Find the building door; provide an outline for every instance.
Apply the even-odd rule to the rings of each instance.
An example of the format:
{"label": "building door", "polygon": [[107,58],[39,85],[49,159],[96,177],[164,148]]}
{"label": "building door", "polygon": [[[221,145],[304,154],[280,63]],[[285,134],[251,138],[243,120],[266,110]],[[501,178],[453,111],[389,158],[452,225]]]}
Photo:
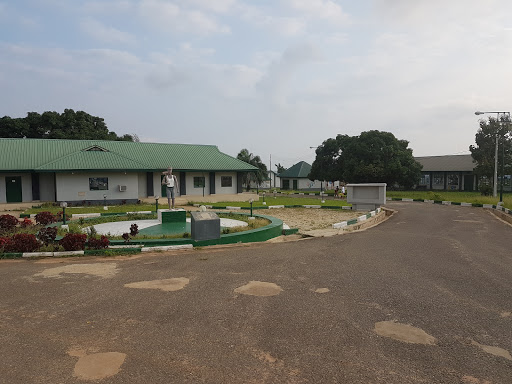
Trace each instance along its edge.
{"label": "building door", "polygon": [[298,190],[297,180],[293,180],[293,190]]}
{"label": "building door", "polygon": [[474,176],[472,175],[464,175],[464,191],[472,191],[474,190],[473,179]]}
{"label": "building door", "polygon": [[289,180],[287,179],[283,179],[282,182],[282,189],[287,190],[289,189]]}
{"label": "building door", "polygon": [[10,176],[5,178],[6,186],[6,199],[7,203],[22,202],[22,189],[21,176]]}

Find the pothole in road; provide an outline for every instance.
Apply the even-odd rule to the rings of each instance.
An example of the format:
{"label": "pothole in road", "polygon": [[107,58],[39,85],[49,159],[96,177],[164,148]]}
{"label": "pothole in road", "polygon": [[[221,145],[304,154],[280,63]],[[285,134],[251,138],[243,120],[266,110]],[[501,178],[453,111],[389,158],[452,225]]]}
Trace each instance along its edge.
{"label": "pothole in road", "polygon": [[319,288],[317,289],[313,292],[322,294],[327,293],[331,291],[327,288]]}
{"label": "pothole in road", "polygon": [[391,338],[400,341],[409,343],[429,345],[435,345],[436,339],[421,329],[410,325],[398,323],[393,321],[384,321],[375,323],[375,328],[374,330],[378,335]]}
{"label": "pothole in road", "polygon": [[47,278],[59,278],[63,277],[62,274],[83,274],[107,278],[113,277],[117,272],[117,263],[95,263],[93,264],[75,264],[46,269],[39,273],[33,275],[36,276],[41,276]]}
{"label": "pothole in road", "polygon": [[274,283],[265,282],[257,281],[250,281],[249,283],[243,286],[236,288],[234,292],[246,295],[261,296],[274,296],[280,294],[281,291],[283,291],[282,288]]}
{"label": "pothole in road", "polygon": [[146,281],[137,282],[125,284],[124,286],[129,288],[148,289],[156,289],[168,292],[180,290],[190,283],[188,278],[180,277],[182,278],[173,278],[160,280]]}
{"label": "pothole in road", "polygon": [[478,342],[472,340],[471,343],[476,346],[483,350],[485,352],[489,354],[507,359],[512,361],[512,357],[508,350],[498,347],[479,344]]}
{"label": "pothole in road", "polygon": [[104,353],[98,353],[81,356],[75,365],[74,370],[74,375],[79,378],[85,380],[100,380],[114,375],[118,373],[126,357],[126,354],[117,352],[108,352]]}

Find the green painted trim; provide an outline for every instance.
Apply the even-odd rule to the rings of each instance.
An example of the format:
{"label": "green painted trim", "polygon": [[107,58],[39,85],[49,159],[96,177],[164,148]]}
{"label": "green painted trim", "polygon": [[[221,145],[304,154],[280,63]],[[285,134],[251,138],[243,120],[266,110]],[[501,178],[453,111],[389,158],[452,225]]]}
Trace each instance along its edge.
{"label": "green painted trim", "polygon": [[402,201],[402,198],[397,198],[393,197],[392,200],[393,201]]}
{"label": "green painted trim", "polygon": [[10,259],[21,258],[23,257],[23,253],[0,253],[0,259]]}
{"label": "green painted trim", "polygon": [[424,202],[424,199],[413,199],[414,202]]}
{"label": "green painted trim", "polygon": [[104,249],[94,250],[92,249],[84,250],[84,255],[110,256],[117,255],[121,255],[134,254],[141,253],[141,248],[122,248],[118,249],[114,248],[115,249],[109,248],[111,249]]}
{"label": "green painted trim", "polygon": [[128,215],[127,214],[126,212],[122,213],[124,212],[106,212],[104,213],[100,213],[100,217],[109,216]]}
{"label": "green painted trim", "polygon": [[442,204],[442,201],[436,200],[434,200],[434,204]]}
{"label": "green painted trim", "polygon": [[459,202],[451,202],[451,205],[459,205],[460,207],[461,203]]}
{"label": "green painted trim", "polygon": [[290,228],[288,229],[283,229],[283,235],[288,236],[286,235],[290,235],[298,233],[299,229],[297,228]]}
{"label": "green painted trim", "polygon": [[[282,228],[283,224],[282,220],[269,216],[258,214],[254,214],[252,216],[264,218],[270,221],[271,223],[264,227],[236,233],[221,235],[220,239],[205,240],[196,242],[189,238],[159,239],[132,239],[127,243],[123,240],[111,240],[110,245],[124,245],[126,244],[141,245],[148,247],[175,245],[182,245],[191,244],[194,246],[202,246],[237,243],[256,242],[265,241],[278,236],[282,235]],[[241,212],[236,212],[237,215],[244,215],[249,216],[249,213]]]}
{"label": "green painted trim", "polygon": [[357,223],[359,221],[356,219],[352,219],[347,221],[347,225],[352,225]]}
{"label": "green painted trim", "polygon": [[21,213],[19,217],[22,218],[30,218],[30,214]]}
{"label": "green painted trim", "polygon": [[477,203],[472,203],[472,206],[475,207],[483,207],[483,204]]}
{"label": "green painted trim", "polygon": [[321,209],[331,209],[336,210],[336,209],[340,210],[343,209],[342,206],[321,206]]}

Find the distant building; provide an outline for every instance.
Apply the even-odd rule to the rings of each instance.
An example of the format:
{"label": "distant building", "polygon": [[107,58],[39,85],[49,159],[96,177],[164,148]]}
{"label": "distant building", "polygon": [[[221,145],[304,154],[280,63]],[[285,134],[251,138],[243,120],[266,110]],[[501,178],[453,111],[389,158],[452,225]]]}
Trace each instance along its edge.
{"label": "distant building", "polygon": [[477,178],[474,172],[475,164],[471,155],[447,155],[445,156],[437,156],[415,157],[415,160],[419,162],[423,167],[421,174],[421,179],[417,186],[417,189],[438,190],[469,191],[477,190],[478,182]]}
{"label": "distant building", "polygon": [[284,171],[279,174],[281,181],[281,190],[318,190],[325,189],[325,182],[317,180],[313,181],[309,180],[308,176],[311,171],[311,165],[303,161],[300,161]]}
{"label": "distant building", "polygon": [[158,196],[165,196],[165,186],[161,185],[162,172],[170,166],[177,177],[179,186],[177,196],[200,196],[242,193],[242,174],[258,169],[253,166],[219,151],[218,147],[211,145],[198,145],[130,142],[121,141],[28,139],[0,139],[0,203],[41,201],[58,202],[101,202],[105,200],[117,202],[137,202],[137,199]]}
{"label": "distant building", "polygon": [[[259,184],[258,184],[254,181],[250,181],[250,188],[253,189],[268,189],[281,188],[281,184],[279,175],[276,172],[272,171],[267,171],[267,173],[265,179]],[[246,186],[244,183],[244,187]]]}

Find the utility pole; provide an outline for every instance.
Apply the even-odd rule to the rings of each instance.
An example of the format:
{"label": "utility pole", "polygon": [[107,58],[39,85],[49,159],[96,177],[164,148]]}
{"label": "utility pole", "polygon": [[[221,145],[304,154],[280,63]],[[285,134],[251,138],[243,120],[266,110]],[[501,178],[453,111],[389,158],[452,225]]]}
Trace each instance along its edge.
{"label": "utility pole", "polygon": [[270,155],[270,166],[269,171],[270,185],[269,192],[271,191],[272,187],[272,177],[271,166],[272,162],[271,157],[271,153]]}

